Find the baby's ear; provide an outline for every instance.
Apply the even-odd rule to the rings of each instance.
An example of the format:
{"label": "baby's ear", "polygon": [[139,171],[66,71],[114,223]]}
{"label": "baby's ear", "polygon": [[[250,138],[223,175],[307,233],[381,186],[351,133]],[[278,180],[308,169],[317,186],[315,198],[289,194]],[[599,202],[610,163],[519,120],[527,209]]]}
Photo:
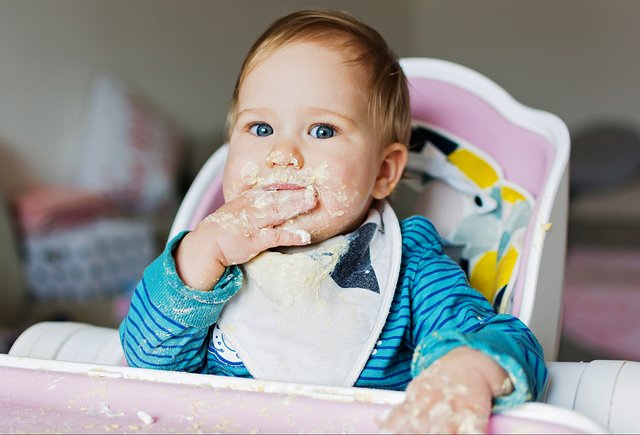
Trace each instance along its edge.
{"label": "baby's ear", "polygon": [[398,142],[388,144],[384,148],[383,155],[383,159],[381,163],[376,181],[372,194],[375,199],[382,199],[390,195],[400,180],[408,158],[408,150],[406,145]]}

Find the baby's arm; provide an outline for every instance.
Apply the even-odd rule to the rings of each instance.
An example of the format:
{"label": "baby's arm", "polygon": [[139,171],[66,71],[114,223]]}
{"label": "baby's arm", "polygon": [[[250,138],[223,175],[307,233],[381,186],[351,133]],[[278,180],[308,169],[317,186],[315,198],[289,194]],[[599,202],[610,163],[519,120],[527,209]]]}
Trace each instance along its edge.
{"label": "baby's arm", "polygon": [[130,366],[164,370],[195,372],[207,372],[206,345],[210,327],[217,319],[225,304],[242,287],[242,274],[238,267],[230,268],[210,292],[202,292],[188,288],[177,274],[173,253],[186,233],[181,233],[170,241],[160,256],[147,267],[133,294],[128,314],[120,326],[120,338],[126,360]]}
{"label": "baby's arm", "polygon": [[[408,385],[406,402],[393,411],[383,429],[403,432],[419,430],[423,432],[432,430],[432,425],[440,425],[445,415],[450,432],[469,430],[467,423],[475,422],[475,429],[485,432],[487,419],[491,410],[503,409],[537,398],[545,385],[547,374],[541,347],[529,329],[517,318],[504,314],[497,315],[486,299],[469,285],[461,268],[443,253],[442,242],[431,224],[424,219],[414,218],[403,225],[404,249],[409,252],[408,280],[412,282],[409,292],[411,311],[411,339],[408,345],[415,348],[412,366],[413,381]],[[451,404],[444,400],[447,395],[452,398]],[[431,390],[430,395],[425,392],[427,384]],[[449,409],[458,411],[456,417]],[[413,427],[413,420],[421,427]]]}
{"label": "baby's arm", "polygon": [[207,340],[210,328],[216,321],[225,304],[242,286],[242,271],[233,265],[243,263],[264,250],[274,246],[304,244],[309,242],[308,233],[302,231],[297,233],[276,226],[316,206],[316,192],[310,188],[290,191],[250,191],[227,203],[200,223],[194,232],[177,236],[169,243],[164,251],[146,270],[134,293],[129,312],[120,327],[120,338],[129,366],[196,372],[207,372]]}

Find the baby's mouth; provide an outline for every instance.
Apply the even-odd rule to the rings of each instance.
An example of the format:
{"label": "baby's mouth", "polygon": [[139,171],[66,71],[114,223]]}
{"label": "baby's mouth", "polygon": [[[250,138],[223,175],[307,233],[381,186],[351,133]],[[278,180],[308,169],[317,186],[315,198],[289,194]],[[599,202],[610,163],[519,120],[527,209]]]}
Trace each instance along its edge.
{"label": "baby's mouth", "polygon": [[307,188],[308,187],[299,184],[293,183],[271,183],[266,185],[262,186],[262,189],[266,191],[273,191],[294,190],[298,190]]}

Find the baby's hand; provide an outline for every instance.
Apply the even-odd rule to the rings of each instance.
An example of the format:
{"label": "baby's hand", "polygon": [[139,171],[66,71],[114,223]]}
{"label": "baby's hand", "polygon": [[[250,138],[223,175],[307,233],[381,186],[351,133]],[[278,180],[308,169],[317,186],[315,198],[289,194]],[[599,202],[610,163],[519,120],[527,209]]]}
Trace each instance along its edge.
{"label": "baby's hand", "polygon": [[504,370],[490,358],[480,352],[467,348],[457,348],[450,352],[421,373],[409,384],[404,401],[391,410],[385,421],[381,425],[381,431],[389,433],[486,433],[492,406],[492,398],[510,392],[511,384]]}
{"label": "baby's hand", "polygon": [[238,197],[226,203],[206,218],[190,233],[181,242],[175,253],[176,267],[181,278],[190,287],[206,291],[213,287],[227,266],[244,263],[263,251],[272,247],[303,245],[310,243],[310,234],[302,230],[292,230],[279,225],[313,209],[317,204],[317,195],[313,186],[302,189],[292,190],[269,191],[258,189],[250,189]]}

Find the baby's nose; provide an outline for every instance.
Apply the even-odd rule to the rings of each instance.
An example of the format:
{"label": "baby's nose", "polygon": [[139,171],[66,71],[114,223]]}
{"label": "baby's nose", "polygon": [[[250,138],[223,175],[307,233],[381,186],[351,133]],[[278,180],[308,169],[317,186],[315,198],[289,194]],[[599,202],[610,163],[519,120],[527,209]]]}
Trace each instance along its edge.
{"label": "baby's nose", "polygon": [[278,150],[274,150],[267,156],[266,161],[268,166],[273,167],[277,166],[282,168],[286,168],[290,166],[296,169],[301,169],[304,163],[302,155],[300,153],[296,152]]}

